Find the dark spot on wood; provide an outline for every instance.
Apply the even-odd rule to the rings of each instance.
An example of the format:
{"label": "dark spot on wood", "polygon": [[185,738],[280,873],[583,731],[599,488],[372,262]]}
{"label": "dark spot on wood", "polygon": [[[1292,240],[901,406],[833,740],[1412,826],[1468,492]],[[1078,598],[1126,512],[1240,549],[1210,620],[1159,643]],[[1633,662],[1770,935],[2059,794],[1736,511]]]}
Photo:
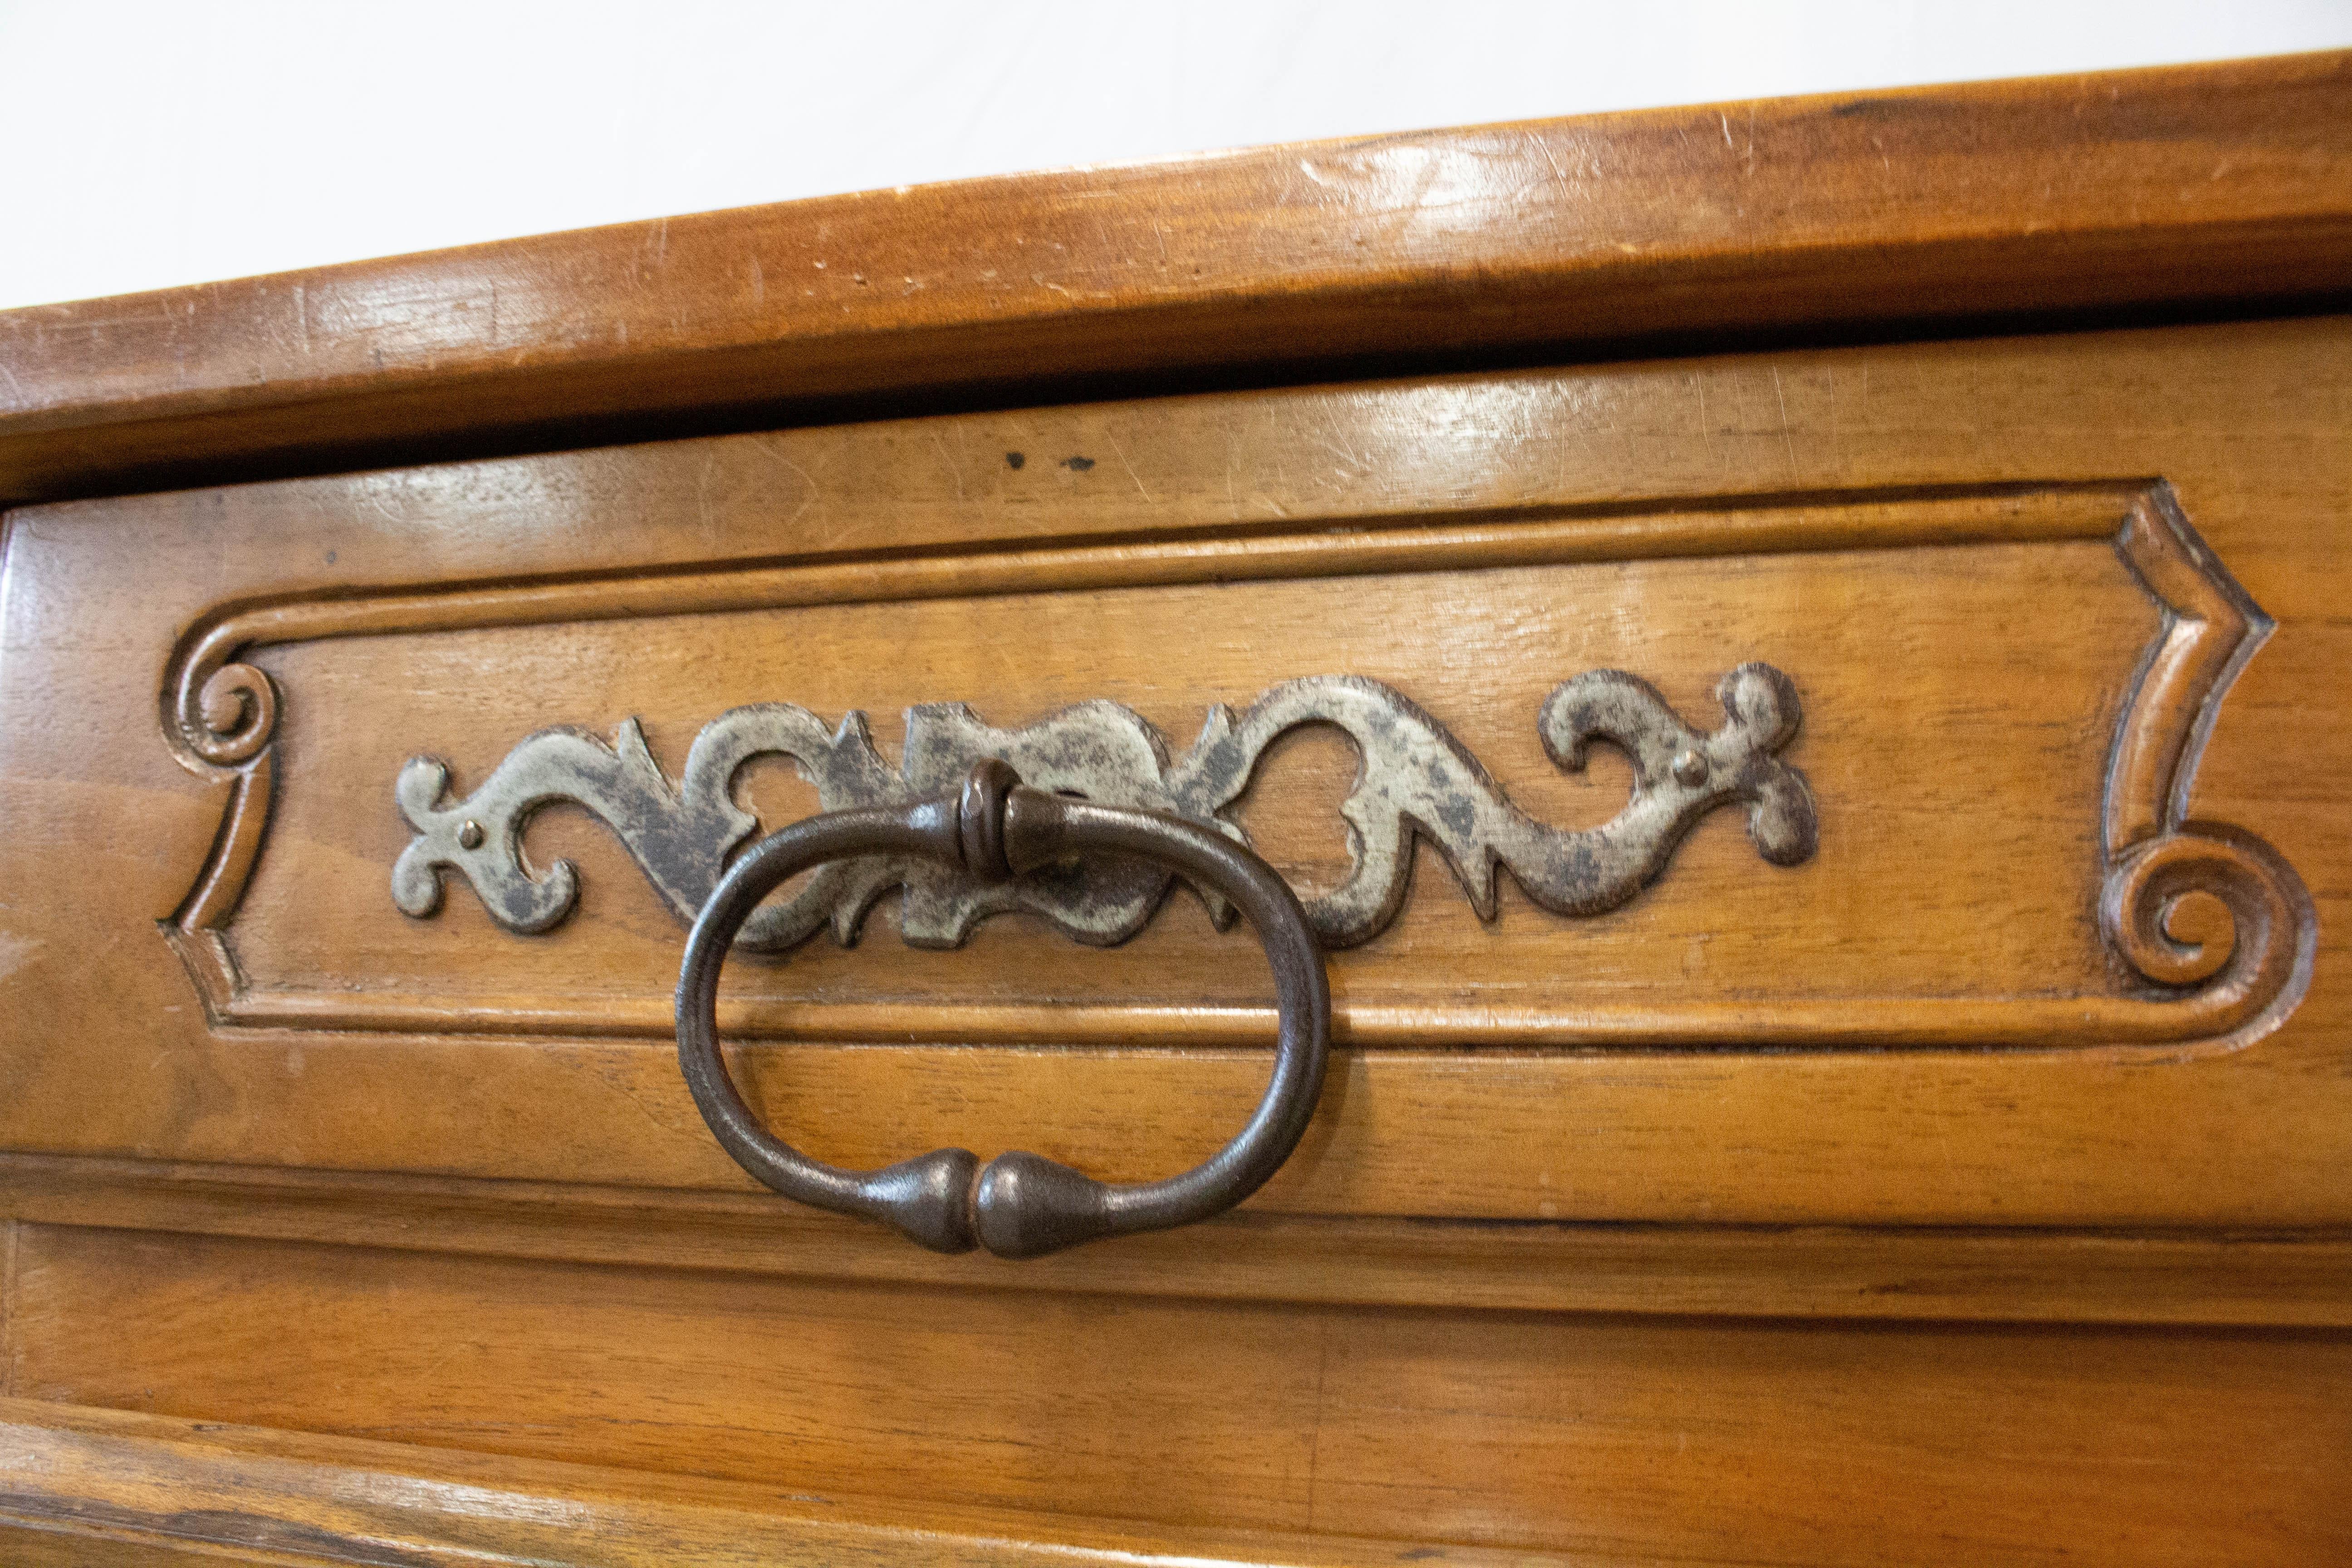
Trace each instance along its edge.
{"label": "dark spot on wood", "polygon": [[1063,462],[1062,467],[1076,472],[1085,472],[1093,468],[1096,465],[1095,459],[1083,456],[1073,456]]}
{"label": "dark spot on wood", "polygon": [[1008,451],[1004,457],[1009,467],[1016,471],[1020,469],[1025,465],[1025,455],[1019,451]]}

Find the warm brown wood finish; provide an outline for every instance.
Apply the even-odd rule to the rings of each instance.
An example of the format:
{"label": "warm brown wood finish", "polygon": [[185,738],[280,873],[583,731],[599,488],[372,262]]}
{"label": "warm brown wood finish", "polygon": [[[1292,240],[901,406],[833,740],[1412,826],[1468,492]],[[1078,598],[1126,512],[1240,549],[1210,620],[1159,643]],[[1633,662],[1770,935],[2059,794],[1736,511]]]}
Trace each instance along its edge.
{"label": "warm brown wood finish", "polygon": [[[602,827],[546,823],[535,854],[575,859],[588,907],[542,937],[499,931],[462,878],[428,921],[392,904],[389,868],[409,837],[390,785],[419,751],[449,757],[468,789],[523,735],[561,721],[604,734],[633,715],[674,772],[697,726],[745,701],[872,711],[886,747],[908,703],[961,700],[1007,724],[1097,696],[1132,703],[1182,744],[1212,700],[1244,702],[1286,678],[1347,672],[1386,679],[1452,727],[1517,796],[1556,820],[1595,822],[1622,800],[1622,771],[1562,775],[1531,733],[1544,691],[1586,668],[1632,668],[1696,718],[1725,668],[1765,657],[1798,679],[1809,713],[1791,754],[1826,805],[1820,856],[1794,869],[1763,865],[1731,811],[1704,820],[1647,895],[1603,920],[1560,920],[1513,898],[1485,925],[1431,855],[1394,929],[1330,960],[1344,1049],[1317,1128],[1259,1205],[1282,1212],[1727,1223],[2338,1226],[2352,1224],[2352,1111],[2336,949],[2341,729],[2312,725],[2301,697],[2337,665],[2351,585],[2328,569],[2348,449],[2334,438],[2352,327],[2329,320],[1762,355],[835,427],[20,510],[10,545],[8,700],[79,716],[21,736],[5,784],[26,815],[88,824],[0,846],[24,931],[5,1136],[19,1149],[614,1184],[741,1187],[687,1099],[664,1036],[682,931]],[[1126,1180],[1183,1169],[1239,1125],[1264,1081],[1262,976],[1244,943],[1178,899],[1132,943],[1102,952],[1008,921],[954,954],[907,948],[882,912],[868,941],[738,966],[729,993],[798,1045],[748,1052],[740,1071],[784,1133],[838,1161],[877,1164],[939,1144],[1032,1148]],[[2152,480],[2281,628],[2221,708],[2191,815],[2261,836],[2313,887],[2323,963],[2284,1028],[2134,978],[2098,928],[2110,761],[2164,614],[2115,542]],[[152,928],[196,887],[230,793],[180,763],[153,715],[170,666],[223,605],[359,617],[362,631],[260,648],[285,716],[252,882],[222,926],[162,941]],[[1351,751],[1317,741],[1270,764],[1248,814],[1273,853],[1330,875]],[[781,561],[786,587],[715,614],[678,601],[677,565]],[[427,584],[471,616],[414,633],[373,622],[359,592]],[[473,584],[557,600],[554,620],[473,608]],[[1071,578],[1073,549],[1141,586]]]}
{"label": "warm brown wood finish", "polygon": [[[2319,1563],[2352,1559],[2352,739],[2340,688],[2352,647],[2352,318],[2317,308],[2352,276],[2352,56],[1425,135],[829,201],[0,317],[1,493],[0,668],[0,1558],[28,1563]],[[1216,710],[1302,677],[1369,676],[1402,692],[1539,820],[1589,827],[1625,804],[1633,770],[1605,744],[1580,772],[1548,755],[1538,710],[1568,677],[1624,668],[1704,731],[1726,671],[1759,659],[1788,675],[1804,715],[1781,751],[1819,806],[1813,853],[1769,864],[1734,805],[1700,818],[1652,886],[1605,914],[1552,914],[1505,876],[1493,921],[1426,845],[1391,922],[1328,958],[1339,1048],[1317,1117],[1286,1168],[1232,1216],[1029,1263],[948,1256],[760,1192],[716,1145],[680,1080],[667,1011],[685,931],[607,826],[568,807],[530,827],[530,861],[575,864],[580,907],[535,935],[501,926],[456,868],[427,915],[395,905],[392,869],[419,828],[393,782],[420,752],[446,761],[453,802],[549,725],[609,739],[631,718],[669,779],[716,714],[751,702],[863,712],[894,763],[910,704],[960,702],[1008,728],[1096,698],[1131,707],[1180,752]],[[825,1159],[868,1166],[941,1145],[1033,1149],[1118,1181],[1192,1165],[1242,1124],[1266,1075],[1263,972],[1189,894],[1110,949],[1001,920],[954,952],[907,946],[887,899],[859,942],[732,963],[722,1009],[737,1081],[779,1132]],[[1356,748],[1314,729],[1275,743],[1230,816],[1310,890],[1346,876]],[[770,827],[814,809],[813,786],[771,758],[732,790]],[[1388,379],[1202,391],[1204,384],[1378,360]],[[1922,320],[2031,311],[2034,330],[1919,342]],[[973,407],[1082,377],[1093,403]],[[892,418],[791,424],[887,393]]]}
{"label": "warm brown wood finish", "polygon": [[1971,1229],[1583,1226],[1445,1226],[1396,1219],[1305,1220],[1245,1212],[1211,1224],[1014,1265],[929,1255],[888,1232],[752,1195],[16,1155],[0,1160],[0,1187],[11,1213],[54,1225],[205,1234],[583,1263],[652,1266],[934,1289],[988,1286],[1104,1297],[1181,1294],[1203,1300],[1490,1310],[1742,1318],[2352,1329],[2352,1237],[2323,1232],[2283,1235]]}
{"label": "warm brown wood finish", "polygon": [[1370,356],[1559,352],[1597,341],[2341,293],[2352,281],[2352,56],[2335,54],[2213,66],[1675,110],[1395,136],[877,193],[587,231],[439,254],[0,315],[0,503],[234,474],[236,462],[314,469],[351,459],[410,460],[436,443],[521,449],[565,425],[771,409],[802,417],[874,394],[1010,395],[1081,378],[1311,364]]}
{"label": "warm brown wood finish", "polygon": [[[2326,1562],[2343,1552],[2342,1462],[2352,1436],[2352,1339],[2287,1332],[1843,1325],[1386,1310],[1129,1297],[1108,1310],[1087,1298],[965,1288],[919,1291],[663,1270],[628,1270],[30,1226],[17,1245],[19,1395],[634,1468],[670,1468],[836,1498],[886,1493],[949,1506],[1069,1511],[1163,1526],[1342,1533],[1567,1552],[1643,1549],[1661,1558],[1826,1563],[2030,1560],[2054,1542],[2104,1561]],[[2071,1500],[2099,1499],[2095,1528],[2065,1530]]]}
{"label": "warm brown wood finish", "polygon": [[1126,1568],[1139,1562],[1253,1563],[1314,1568],[1410,1563],[1452,1568],[1630,1568],[1635,1561],[1612,1552],[1535,1553],[1308,1536],[1107,1525],[950,1507],[878,1509],[770,1486],[495,1457],[384,1442],[323,1436],[0,1398],[0,1520],[12,1568],[104,1563],[111,1568],[241,1563],[259,1568],[314,1568],[350,1563],[440,1568],[652,1568],[656,1565],[807,1563],[843,1568]]}

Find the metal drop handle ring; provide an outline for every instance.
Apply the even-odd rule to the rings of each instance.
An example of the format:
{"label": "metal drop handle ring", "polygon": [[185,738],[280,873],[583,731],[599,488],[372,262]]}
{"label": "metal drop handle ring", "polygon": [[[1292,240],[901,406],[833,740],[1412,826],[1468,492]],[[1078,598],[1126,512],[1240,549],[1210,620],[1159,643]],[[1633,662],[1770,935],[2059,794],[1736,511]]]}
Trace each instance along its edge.
{"label": "metal drop handle ring", "polygon": [[[960,792],[901,806],[847,809],[812,816],[761,840],[726,874],[694,922],[675,999],[680,1066],[696,1102],[718,1140],[747,1172],[779,1193],[815,1207],[885,1221],[927,1247],[953,1254],[979,1246],[1004,1258],[1033,1258],[1099,1237],[1171,1227],[1214,1215],[1249,1196],[1280,1168],[1302,1136],[1320,1093],[1329,1043],[1329,995],[1320,952],[1298,900],[1279,875],[1244,846],[1186,820],[1159,813],[1099,805],[1025,787],[1009,764],[992,758],[974,765]],[[884,854],[919,855],[986,878],[1007,878],[1078,854],[1147,858],[1223,895],[1252,922],[1272,966],[1279,1016],[1275,1070],[1250,1123],[1212,1159],[1179,1175],[1139,1185],[1107,1185],[1061,1163],[1024,1151],[1001,1154],[985,1166],[967,1149],[942,1149],[868,1173],[828,1166],[796,1152],[761,1126],[728,1076],[716,1038],[716,995],[720,969],[738,931],[763,898],[796,873],[832,860]]]}

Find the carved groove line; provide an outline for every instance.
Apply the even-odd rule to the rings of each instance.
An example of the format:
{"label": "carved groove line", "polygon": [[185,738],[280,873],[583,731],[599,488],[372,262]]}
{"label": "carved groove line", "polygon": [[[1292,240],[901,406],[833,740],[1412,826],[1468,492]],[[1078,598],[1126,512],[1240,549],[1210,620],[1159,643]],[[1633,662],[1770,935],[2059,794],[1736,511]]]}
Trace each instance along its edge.
{"label": "carved groove line", "polygon": [[[405,588],[225,605],[198,620],[173,654],[163,685],[163,734],[184,766],[223,784],[223,831],[164,927],[216,1022],[436,1030],[469,1028],[470,1013],[426,1000],[248,993],[225,936],[268,827],[278,692],[248,656],[257,648],[319,638],[980,594],[1650,558],[2105,538],[2168,618],[2116,723],[2103,811],[2107,859],[2097,916],[2104,936],[2136,984],[2119,994],[1988,1004],[1923,998],[1895,1005],[1664,1005],[1517,1023],[1421,1009],[1351,1008],[1339,1026],[1360,1038],[1554,1037],[1663,1043],[2098,1044],[2238,1046],[2260,1037],[2289,1013],[2309,984],[2316,917],[2294,869],[2250,834],[2187,818],[2198,760],[2227,691],[2272,626],[2200,542],[2161,481],[1855,494],[1829,503],[1723,502],[1716,509],[1622,515],[1558,515],[1403,528],[1364,519],[1354,531],[1273,537],[1202,534],[1146,544],[1032,548],[971,556],[776,564],[752,562],[644,574]],[[2194,952],[2169,932],[2171,912],[2189,892],[2212,893],[2233,921],[2225,957]],[[1492,873],[1474,858],[1454,866],[1474,902]],[[655,1008],[639,1020],[625,1007],[611,1021],[622,1033],[658,1032]],[[530,1021],[523,1008],[513,1026],[578,1033],[580,1019]],[[1004,1027],[1029,1038],[1048,1020],[1009,1016]],[[577,736],[609,757],[619,750]]]}
{"label": "carved groove line", "polygon": [[[435,631],[1013,593],[1738,554],[1785,553],[1910,545],[2111,539],[2143,487],[2093,483],[2049,487],[1998,486],[1958,492],[1863,492],[1828,507],[1748,500],[1654,512],[1554,515],[1460,523],[1328,517],[1316,532],[1270,536],[1204,531],[1180,540],[1105,545],[1045,546],[962,555],[781,563],[754,561],[622,574],[601,574],[512,584],[458,584],[226,605],[195,621],[175,649],[164,672],[162,729],[178,761],[198,775],[228,783],[273,743],[279,700],[268,675],[244,659],[260,648],[317,640]],[[234,911],[243,880],[226,879],[225,839],[194,879],[218,930]],[[224,819],[257,800],[248,789],[226,799]]]}

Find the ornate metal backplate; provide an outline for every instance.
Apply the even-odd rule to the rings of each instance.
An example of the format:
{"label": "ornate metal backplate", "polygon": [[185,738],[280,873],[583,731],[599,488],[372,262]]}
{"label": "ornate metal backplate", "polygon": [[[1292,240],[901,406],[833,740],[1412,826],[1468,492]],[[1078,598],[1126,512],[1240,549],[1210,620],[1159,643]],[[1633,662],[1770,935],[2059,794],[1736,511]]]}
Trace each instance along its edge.
{"label": "ornate metal backplate", "polygon": [[[926,704],[907,710],[903,765],[894,772],[877,752],[861,711],[831,727],[808,710],[782,702],[735,708],[703,727],[675,784],[652,758],[634,718],[609,745],[577,729],[548,729],[521,741],[472,795],[445,805],[448,765],[418,756],[399,773],[396,799],[417,835],[393,868],[394,900],[411,916],[438,910],[445,869],[464,874],[496,920],[514,931],[541,932],[562,923],[577,901],[577,871],[566,861],[535,876],[522,857],[523,830],[534,813],[558,802],[577,803],[610,826],[681,921],[692,921],[734,851],[760,825],[730,795],[737,772],[757,756],[790,756],[814,782],[823,809],[903,804],[948,790],[979,759],[1003,757],[1031,784],[1108,804],[1169,813],[1244,837],[1219,815],[1241,796],[1266,747],[1287,731],[1321,723],[1345,731],[1362,757],[1356,784],[1339,809],[1349,827],[1352,870],[1337,889],[1304,895],[1309,921],[1327,947],[1362,943],[1392,920],[1406,893],[1416,837],[1435,845],[1481,917],[1495,918],[1496,868],[1506,868],[1538,906],[1564,915],[1593,915],[1617,907],[1658,876],[1689,825],[1718,805],[1746,803],[1751,838],[1767,861],[1793,866],[1814,853],[1817,814],[1803,776],[1775,755],[1797,731],[1801,705],[1789,678],[1763,664],[1735,668],[1717,688],[1727,719],[1710,734],[1688,727],[1650,684],[1619,670],[1590,672],[1560,684],[1542,705],[1537,722],[1546,751],[1563,768],[1579,769],[1596,739],[1620,746],[1634,764],[1632,797],[1613,820],[1590,831],[1557,829],[1519,811],[1471,752],[1400,691],[1361,676],[1320,677],[1277,685],[1242,713],[1217,705],[1193,746],[1172,763],[1162,732],[1129,709],[1105,700],[1081,703],[1020,729],[996,729],[961,703]],[[739,941],[758,949],[792,946],[829,922],[839,942],[853,942],[866,912],[890,889],[904,888],[901,934],[916,946],[953,947],[984,917],[1015,910],[1040,915],[1078,942],[1114,945],[1141,930],[1168,890],[1169,873],[1137,862],[1083,863],[1002,883],[977,882],[929,861],[878,858],[825,867],[796,894],[760,910]]]}

